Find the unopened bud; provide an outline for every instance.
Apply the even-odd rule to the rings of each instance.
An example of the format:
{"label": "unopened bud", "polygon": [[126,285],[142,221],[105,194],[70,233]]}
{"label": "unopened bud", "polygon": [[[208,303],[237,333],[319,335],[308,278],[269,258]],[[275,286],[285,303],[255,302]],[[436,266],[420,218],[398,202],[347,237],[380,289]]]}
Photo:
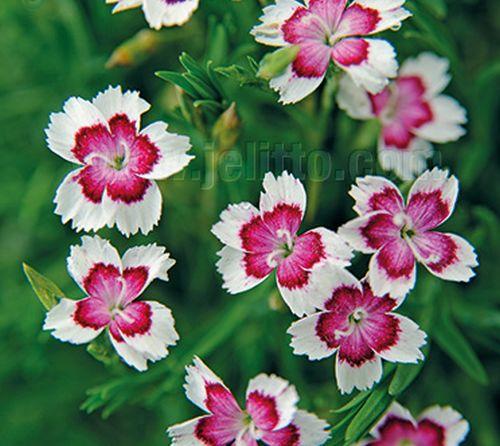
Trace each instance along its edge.
{"label": "unopened bud", "polygon": [[144,61],[148,57],[155,52],[162,39],[160,33],[146,29],[140,31],[117,47],[111,55],[106,64],[106,68],[127,67],[137,65]]}
{"label": "unopened bud", "polygon": [[300,46],[288,46],[266,55],[261,61],[257,76],[263,79],[268,80],[272,79],[282,74],[286,69],[295,59],[300,50]]}
{"label": "unopened bud", "polygon": [[235,145],[239,137],[240,133],[241,121],[237,113],[236,104],[233,102],[230,107],[221,114],[215,124],[212,131],[212,136],[219,151],[222,152],[229,150]]}

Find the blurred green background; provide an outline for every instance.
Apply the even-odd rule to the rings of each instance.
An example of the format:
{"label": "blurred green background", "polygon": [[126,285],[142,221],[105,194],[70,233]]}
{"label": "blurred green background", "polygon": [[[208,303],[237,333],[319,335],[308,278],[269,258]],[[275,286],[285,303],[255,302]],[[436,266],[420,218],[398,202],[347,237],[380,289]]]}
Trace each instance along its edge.
{"label": "blurred green background", "polygon": [[[330,103],[335,85],[334,79],[312,98],[286,109],[278,105],[275,96],[255,81],[247,55],[259,60],[267,49],[256,45],[248,33],[260,14],[259,0],[201,0],[201,8],[185,27],[132,37],[147,26],[140,9],[113,16],[103,0],[3,0],[0,9],[0,164],[1,270],[0,328],[0,445],[13,446],[42,444],[81,446],[168,444],[165,427],[199,413],[186,400],[182,390],[183,368],[196,352],[242,397],[247,380],[260,372],[276,372],[298,385],[302,407],[315,411],[333,423],[343,418],[330,412],[349,399],[336,392],[331,359],[315,363],[292,355],[286,331],[292,320],[269,281],[256,290],[233,297],[224,292],[214,265],[219,245],[208,230],[227,203],[247,200],[256,202],[266,163],[258,158],[271,159],[269,168],[281,171],[281,162],[297,175],[305,175],[312,206],[303,229],[321,225],[334,228],[353,216],[347,191],[355,175],[379,170],[368,163],[352,163],[354,152],[375,147],[376,131],[372,124],[353,122]],[[143,296],[161,301],[172,308],[182,340],[169,357],[141,375],[121,365],[106,367],[81,348],[58,342],[41,330],[44,312],[22,273],[21,263],[25,261],[56,282],[69,297],[80,298],[82,294],[67,275],[65,261],[70,245],[79,243],[79,237],[53,213],[52,199],[59,183],[72,166],[46,149],[44,134],[50,112],[59,110],[70,95],[89,99],[111,83],[138,90],[154,105],[144,122],[164,119],[177,131],[191,135],[196,157],[187,174],[161,183],[165,206],[159,228],[147,237],[135,236],[126,241],[117,231],[106,230],[99,232],[121,249],[154,240],[166,246],[177,261],[169,283],[154,283]],[[406,2],[415,14],[399,32],[386,34],[398,49],[400,60],[428,49],[451,59],[454,78],[449,89],[469,110],[468,135],[457,143],[440,146],[437,158],[461,179],[461,192],[457,210],[446,228],[470,239],[477,248],[481,263],[476,280],[466,286],[439,282],[420,269],[418,286],[402,309],[431,332],[430,359],[412,386],[398,399],[416,412],[434,403],[452,404],[471,422],[472,430],[466,445],[499,446],[500,440],[498,413],[500,382],[499,236],[498,123],[500,67],[498,37],[500,30],[500,3],[496,0],[416,0]],[[193,101],[153,74],[159,70],[184,71],[177,59],[183,50],[204,64],[209,59],[230,77],[217,75],[225,92],[212,103],[193,105]],[[318,148],[331,155],[336,172],[323,181],[314,181],[315,168],[298,162],[302,155]],[[241,122],[229,132],[226,120],[222,137],[212,128],[222,110],[235,101]],[[240,139],[215,169],[213,152],[221,151],[238,133]],[[366,267],[366,258],[356,258],[353,271],[362,276]],[[105,67],[113,51],[127,41],[110,65],[126,62],[128,66]],[[215,187],[206,187],[215,171],[217,180]],[[484,369],[490,379],[485,385]]]}

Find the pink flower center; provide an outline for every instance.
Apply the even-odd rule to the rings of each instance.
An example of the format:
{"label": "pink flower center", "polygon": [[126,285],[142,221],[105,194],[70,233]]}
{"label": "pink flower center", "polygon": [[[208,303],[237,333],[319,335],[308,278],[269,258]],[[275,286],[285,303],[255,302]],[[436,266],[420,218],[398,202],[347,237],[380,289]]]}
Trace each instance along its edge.
{"label": "pink flower center", "polygon": [[400,229],[400,234],[402,239],[412,238],[416,233],[412,219],[404,212],[402,212],[395,215],[393,219],[394,224]]}
{"label": "pink flower center", "polygon": [[347,337],[353,334],[356,329],[361,329],[364,321],[368,316],[368,314],[364,308],[359,307],[355,309],[352,313],[348,315],[348,328],[344,330],[335,330],[335,337],[339,338],[343,337]]}
{"label": "pink flower center", "polygon": [[295,237],[291,234],[289,230],[285,229],[279,229],[276,233],[277,237],[278,237],[276,249],[270,255],[271,259],[278,263],[292,254],[293,252],[295,241]]}

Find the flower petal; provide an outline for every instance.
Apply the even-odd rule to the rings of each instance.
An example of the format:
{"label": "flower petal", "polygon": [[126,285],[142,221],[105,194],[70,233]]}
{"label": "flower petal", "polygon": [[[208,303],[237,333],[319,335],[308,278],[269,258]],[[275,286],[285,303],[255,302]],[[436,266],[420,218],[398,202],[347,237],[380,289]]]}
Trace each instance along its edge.
{"label": "flower petal", "polygon": [[110,85],[107,90],[101,92],[93,99],[92,103],[102,114],[107,122],[117,115],[126,115],[129,121],[135,124],[136,129],[139,129],[141,116],[149,110],[151,106],[148,102],[141,98],[138,91],[127,91],[123,92],[121,86],[112,87]]}
{"label": "flower petal", "polygon": [[212,414],[233,417],[239,417],[242,412],[232,394],[227,388],[219,377],[214,374],[198,357],[194,357],[193,365],[186,367],[186,382],[184,386],[187,398],[196,405],[207,412]]}
{"label": "flower petal", "polygon": [[105,193],[99,202],[92,201],[88,196],[84,195],[82,188],[78,181],[84,169],[79,169],[68,174],[58,188],[56,194],[54,201],[56,205],[55,214],[60,215],[64,225],[71,220],[72,222],[72,228],[78,232],[84,230],[85,232],[96,231],[105,226],[111,224],[115,210],[115,205]]}
{"label": "flower petal", "polygon": [[329,263],[326,263],[317,269],[312,281],[313,292],[311,297],[311,301],[315,307],[321,310],[334,311],[334,307],[338,307],[335,311],[338,315],[340,313],[339,308],[344,308],[349,301],[357,301],[362,293],[362,287],[358,279],[345,269]]}
{"label": "flower petal", "polygon": [[390,181],[383,177],[377,176],[366,176],[361,178],[356,178],[356,185],[352,186],[349,194],[354,198],[355,202],[354,210],[360,215],[375,211],[385,211],[393,215],[402,211],[404,206],[403,198],[398,188]]}
{"label": "flower petal", "polygon": [[228,290],[229,293],[236,294],[251,289],[266,279],[273,269],[268,263],[268,254],[249,254],[233,248],[226,246],[217,253],[220,258],[216,265],[218,272],[223,276],[223,288]]}
{"label": "flower petal", "polygon": [[414,58],[407,59],[402,65],[400,71],[400,76],[410,77],[417,76],[423,81],[426,89],[426,95],[429,99],[441,93],[446,88],[450,81],[451,77],[448,72],[449,70],[449,61],[434,54],[429,52],[425,52]]}
{"label": "flower petal", "polygon": [[305,355],[311,360],[318,360],[323,359],[332,355],[336,352],[338,345],[331,345],[322,334],[324,324],[328,324],[328,333],[333,332],[330,328],[330,320],[333,314],[329,312],[321,312],[303,318],[293,323],[286,332],[292,336],[290,345],[293,349],[294,355]]}
{"label": "flower petal", "polygon": [[418,260],[423,263],[430,272],[436,276],[446,280],[461,282],[468,282],[471,278],[475,276],[474,268],[478,266],[477,256],[472,246],[465,239],[453,234],[433,232],[431,231],[412,237],[411,241],[413,249]]}
{"label": "flower petal", "polygon": [[63,107],[63,112],[50,114],[50,122],[46,131],[48,147],[52,151],[68,161],[76,163],[82,163],[74,153],[76,135],[84,129],[98,126],[106,129],[108,125],[106,119],[102,114],[92,103],[81,98],[71,97],[65,103]]}
{"label": "flower petal", "polygon": [[373,356],[367,359],[358,365],[355,365],[342,358],[338,353],[336,361],[336,372],[337,384],[342,394],[343,393],[351,393],[355,388],[361,391],[370,389],[372,386],[382,378],[382,368],[381,359],[377,356]]}
{"label": "flower petal", "polygon": [[197,435],[197,427],[201,421],[212,416],[201,416],[172,426],[167,429],[167,433],[170,437],[172,446],[204,446],[207,444],[204,439],[199,439]]}
{"label": "flower petal", "polygon": [[315,415],[298,409],[292,421],[288,426],[278,430],[264,433],[262,437],[262,441],[269,446],[320,446],[328,440],[329,434],[327,430],[329,427],[327,423],[319,418]]}
{"label": "flower petal", "polygon": [[62,341],[77,344],[81,344],[89,342],[97,337],[103,330],[110,320],[109,314],[106,309],[98,299],[87,298],[79,301],[64,298],[46,314],[43,330],[53,330],[51,335]]}
{"label": "flower petal", "polygon": [[156,183],[148,180],[143,180],[147,182],[144,193],[141,197],[136,200],[129,202],[122,202],[124,201],[115,202],[116,210],[110,225],[115,224],[121,233],[128,237],[135,234],[140,230],[142,234],[146,235],[157,225],[161,217],[162,199],[161,193]]}
{"label": "flower petal", "polygon": [[356,250],[367,254],[375,252],[387,243],[399,238],[400,232],[400,228],[394,224],[394,216],[384,211],[376,211],[354,219],[340,227],[338,231],[340,236],[342,237]]}
{"label": "flower petal", "polygon": [[276,0],[276,4],[267,6],[263,10],[263,14],[259,19],[261,23],[253,27],[249,34],[254,36],[256,41],[263,44],[271,46],[283,46],[288,43],[284,40],[284,35],[282,30],[282,26],[287,19],[290,18],[297,9],[304,6],[295,0]]}
{"label": "flower petal", "polygon": [[415,134],[424,139],[438,143],[445,143],[457,140],[463,136],[467,131],[461,126],[467,122],[466,110],[460,105],[458,101],[451,97],[444,95],[439,96],[430,100],[429,103],[433,117],[432,121],[414,130]]}
{"label": "flower petal", "polygon": [[304,270],[297,265],[292,263],[288,263],[283,267],[283,263],[278,270],[277,279],[278,288],[283,299],[294,315],[300,316],[314,312],[314,306],[310,300],[312,291],[311,276],[314,272]]}
{"label": "flower petal", "polygon": [[355,84],[364,88],[369,92],[373,94],[380,93],[389,82],[389,78],[396,77],[398,66],[395,51],[391,44],[384,40],[378,39],[346,38],[338,42],[332,49],[332,56],[336,64],[346,71],[353,80]]}
{"label": "flower petal", "polygon": [[196,418],[183,423],[172,426],[167,431],[172,440],[172,445],[181,446],[204,446],[202,445],[224,446],[234,442],[242,426],[242,422],[232,422],[223,418],[211,415]]}
{"label": "flower petal", "polygon": [[397,28],[401,26],[402,21],[410,17],[411,13],[402,7],[406,0],[393,0],[380,2],[379,0],[354,0],[343,14],[337,29],[335,35],[341,37],[367,35],[377,33],[392,28]]}
{"label": "flower petal", "polygon": [[411,217],[414,227],[418,232],[436,228],[450,217],[453,212],[458,194],[459,185],[456,176],[450,176],[448,171],[435,168],[433,170],[424,172],[415,182],[411,188],[408,197],[407,214]]}
{"label": "flower petal", "polygon": [[153,280],[158,279],[168,281],[168,271],[176,264],[175,260],[171,258],[169,253],[162,247],[153,244],[145,246],[135,247],[126,251],[123,257],[123,274],[126,284],[126,293],[121,304],[126,305],[140,295],[144,290]]}
{"label": "flower petal", "polygon": [[115,317],[112,329],[115,328],[123,340],[131,347],[142,354],[145,358],[154,362],[160,360],[168,355],[168,347],[176,344],[179,338],[174,326],[174,320],[170,310],[162,304],[152,301],[142,301],[129,304],[120,314]]}
{"label": "flower petal", "polygon": [[106,0],[106,4],[116,4],[114,8],[113,9],[113,13],[115,13],[134,8],[142,6],[143,0]]}
{"label": "flower petal", "polygon": [[[318,239],[327,261],[330,263],[341,266],[348,266],[350,265],[353,254],[352,250],[345,240],[333,231],[322,227],[318,227],[305,233],[298,237],[298,240],[306,240],[313,235],[314,239]],[[314,246],[309,243],[303,247],[309,247]]]}
{"label": "flower petal", "polygon": [[81,239],[81,246],[75,245],[71,246],[70,250],[70,254],[67,260],[68,270],[70,274],[83,291],[88,292],[85,282],[88,280],[89,274],[95,269],[96,265],[112,265],[121,275],[122,269],[122,263],[118,251],[112,246],[110,242],[96,235],[94,236],[83,236]]}
{"label": "flower petal", "polygon": [[367,92],[362,88],[355,84],[351,77],[346,74],[341,77],[339,83],[339,89],[337,95],[337,101],[339,108],[345,111],[352,119],[367,120],[373,118],[375,116],[370,98]]}
{"label": "flower petal", "polygon": [[[279,102],[285,105],[297,103],[315,91],[323,81],[326,73],[326,68],[322,75],[317,76],[305,76],[301,75],[302,71],[296,71],[296,69],[302,70],[306,73],[306,66],[300,63],[306,60],[304,56],[302,56],[296,64],[292,64],[288,66],[284,73],[272,79],[269,84],[272,89],[279,93]],[[318,60],[322,62],[317,68],[317,73],[319,73],[319,68],[325,67],[325,61],[330,60],[319,57],[324,54],[316,54]]]}
{"label": "flower petal", "polygon": [[424,411],[419,417],[419,423],[428,420],[442,427],[445,432],[445,441],[444,446],[458,446],[466,437],[469,431],[469,424],[462,416],[462,415],[450,407],[432,406]]}
{"label": "flower petal", "polygon": [[163,26],[168,27],[175,26],[179,26],[187,22],[198,7],[199,3],[199,0],[179,0],[175,1],[169,0],[143,0],[143,8],[146,19],[151,27],[155,29],[159,29]]}
{"label": "flower petal", "polygon": [[417,425],[417,424],[410,412],[405,408],[398,403],[397,402],[393,402],[388,410],[371,431],[370,433],[374,438],[379,438],[387,428],[391,424],[395,422],[399,422],[402,430],[404,430],[406,426],[409,431],[413,432]]}
{"label": "flower petal", "polygon": [[[423,331],[419,329],[418,325],[411,320],[403,316],[392,313],[387,315],[395,322],[396,331],[395,336],[390,336],[390,332],[380,333],[377,337],[376,342],[369,341],[371,346],[381,358],[392,362],[411,363],[415,363],[425,358],[420,349],[426,342],[426,335]],[[369,332],[373,335],[375,333]]]}
{"label": "flower petal", "polygon": [[[287,204],[293,206],[297,206],[303,215],[306,207],[306,192],[301,182],[285,170],[280,176],[276,177],[269,171],[264,177],[263,184],[264,192],[261,193],[260,200],[260,211],[262,214],[273,211],[278,204]],[[290,226],[295,226],[297,222],[293,222]]]}
{"label": "flower petal", "polygon": [[118,332],[109,330],[109,338],[113,346],[118,354],[123,360],[127,364],[137,370],[142,372],[147,370],[147,360],[146,356],[125,342]]}
{"label": "flower petal", "polygon": [[305,3],[309,7],[310,11],[319,16],[323,21],[330,29],[334,29],[337,27],[343,13],[344,13],[347,2],[347,0],[306,0]]}
{"label": "flower petal", "polygon": [[416,264],[413,252],[405,241],[401,239],[396,239],[383,246],[377,253],[373,255],[370,261],[368,274],[370,286],[371,286],[375,295],[380,296],[387,294],[398,300],[404,298],[410,290],[414,287],[416,278]]}
{"label": "flower petal", "polygon": [[151,171],[140,175],[144,178],[149,179],[164,179],[178,173],[186,167],[194,157],[187,154],[191,147],[189,137],[167,132],[167,124],[162,122],[155,122],[142,130],[139,134],[147,137],[149,142],[153,144],[157,149],[159,158],[154,165]]}
{"label": "flower petal", "polygon": [[[245,243],[242,237],[242,231],[245,225],[260,217],[259,211],[250,203],[246,202],[230,205],[220,214],[220,221],[213,226],[211,232],[223,243],[233,248],[240,250],[245,250]],[[252,226],[254,229],[252,232],[256,239],[261,233],[267,241],[269,231],[263,229],[263,225],[257,225],[256,221]],[[265,251],[256,247],[255,252]]]}
{"label": "flower petal", "polygon": [[385,145],[384,138],[380,138],[378,146],[378,157],[380,165],[384,170],[393,171],[400,178],[405,181],[413,180],[416,176],[422,173],[426,167],[426,160],[432,156],[433,152],[433,148],[432,144],[425,140],[417,137],[412,137],[409,145],[406,149],[402,149],[395,147]]}
{"label": "flower petal", "polygon": [[258,429],[266,431],[275,431],[289,425],[296,413],[296,406],[299,399],[295,387],[285,380],[274,375],[259,374],[249,382],[246,394],[246,409]]}

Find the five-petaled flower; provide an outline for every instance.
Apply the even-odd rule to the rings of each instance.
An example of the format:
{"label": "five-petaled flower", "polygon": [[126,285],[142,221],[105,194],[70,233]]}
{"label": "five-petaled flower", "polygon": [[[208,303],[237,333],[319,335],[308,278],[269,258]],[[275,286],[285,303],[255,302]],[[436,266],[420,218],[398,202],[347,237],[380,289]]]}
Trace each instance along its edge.
{"label": "five-petaled flower", "polygon": [[358,119],[376,119],[380,121],[382,128],[378,146],[380,165],[387,170],[392,170],[404,180],[411,180],[425,169],[427,159],[433,154],[432,143],[444,143],[457,140],[466,133],[461,124],[467,123],[466,112],[454,98],[440,94],[450,82],[448,61],[431,53],[423,53],[416,58],[407,60],[402,66],[398,77],[386,88],[378,94],[371,94],[355,85],[347,75],[342,78],[337,99],[340,107],[352,117]]}
{"label": "five-petaled flower", "polygon": [[159,29],[163,27],[179,26],[187,22],[199,5],[199,0],[106,0],[106,4],[117,4],[113,9],[113,13],[119,12],[133,8],[142,6],[145,17],[150,26],[155,29]]}
{"label": "five-petaled flower", "polygon": [[349,393],[354,389],[365,390],[370,388],[382,378],[382,359],[392,362],[414,363],[425,358],[419,348],[425,344],[426,335],[412,320],[393,312],[398,306],[398,301],[387,295],[380,297],[374,294],[366,280],[359,282],[355,277],[345,270],[332,265],[324,265],[315,277],[316,282],[314,297],[315,305],[320,311],[293,323],[287,332],[292,335],[291,345],[296,355],[306,355],[312,360],[318,360],[337,354],[336,359],[335,371],[338,387],[342,393]]}
{"label": "five-petaled flower", "polygon": [[280,47],[295,45],[300,48],[298,55],[282,75],[272,79],[270,86],[280,93],[280,101],[286,104],[298,102],[316,89],[325,77],[330,61],[350,75],[354,82],[372,93],[378,93],[387,85],[388,79],[396,76],[398,67],[393,47],[385,40],[360,37],[371,35],[392,28],[396,28],[411,14],[402,7],[406,0],[356,0],[347,6],[347,0],[308,0],[303,4],[295,0],[276,0],[276,4],[265,8],[260,24],[254,27],[251,32],[257,41],[267,45]]}
{"label": "five-petaled flower", "polygon": [[140,131],[140,118],[151,106],[135,92],[122,92],[121,87],[109,88],[91,102],[74,96],[65,103],[63,112],[52,114],[46,134],[49,148],[63,158],[81,166],[66,177],[58,188],[55,199],[57,215],[61,215],[64,224],[71,219],[73,228],[88,231],[116,225],[121,232],[127,236],[139,232],[148,233],[158,222],[161,215],[162,196],[154,180],[167,178],[183,169],[193,157],[186,154],[191,146],[187,137],[169,133],[164,122],[156,122]]}
{"label": "five-petaled flower", "polygon": [[409,411],[397,403],[393,403],[387,412],[370,433],[373,439],[361,441],[358,446],[391,446],[395,445],[408,446],[457,446],[463,442],[469,431],[469,425],[460,413],[449,407],[432,406],[424,411],[416,421]]}
{"label": "five-petaled flower", "polygon": [[167,347],[175,345],[179,337],[174,327],[174,320],[169,309],[160,303],[153,301],[136,301],[137,298],[154,279],[168,280],[167,271],[176,263],[163,248],[153,245],[130,248],[121,259],[116,250],[109,242],[98,237],[83,236],[81,246],[73,246],[68,260],[68,272],[88,296],[80,300],[63,299],[48,312],[43,329],[53,330],[52,335],[59,340],[76,344],[88,343],[100,335],[107,327],[112,345],[127,364],[141,371],[147,370],[147,361],[157,361],[169,355]]}
{"label": "five-petaled flower", "polygon": [[326,261],[342,266],[348,266],[352,257],[352,249],[334,232],[324,228],[317,228],[297,236],[306,209],[306,194],[302,183],[286,172],[276,179],[272,173],[266,173],[263,182],[264,191],[260,198],[260,210],[247,202],[231,205],[221,214],[221,221],[213,226],[212,231],[226,246],[219,252],[220,259],[217,265],[219,272],[223,275],[224,287],[231,293],[237,293],[250,289],[264,280],[276,269],[277,283],[283,298],[294,314],[301,315],[315,310],[309,301],[311,278],[317,268]]}
{"label": "five-petaled flower", "polygon": [[448,171],[436,168],[425,172],[415,181],[410,190],[406,205],[400,192],[394,184],[383,177],[367,176],[357,180],[357,186],[352,187],[350,194],[356,201],[354,209],[360,216],[339,228],[339,234],[357,250],[367,254],[374,253],[370,262],[368,276],[370,285],[377,296],[388,293],[397,298],[403,298],[414,286],[416,278],[416,261],[422,263],[432,274],[445,280],[467,282],[475,275],[472,269],[478,265],[477,258],[473,248],[465,239],[453,234],[436,232],[435,229],[450,217],[454,209],[458,193],[458,180],[453,176],[449,177]]}
{"label": "five-petaled flower", "polygon": [[208,445],[221,446],[232,444],[244,446],[256,446],[258,441],[270,446],[292,445],[297,446],[319,446],[328,439],[327,423],[310,413],[297,409],[298,397],[295,387],[283,379],[273,375],[260,374],[250,381],[246,393],[246,409],[242,410],[231,392],[224,384],[199,358],[195,358],[194,365],[187,367],[187,372],[185,388],[188,399],[209,414],[168,428],[168,432],[173,441],[172,445],[181,446]]}

